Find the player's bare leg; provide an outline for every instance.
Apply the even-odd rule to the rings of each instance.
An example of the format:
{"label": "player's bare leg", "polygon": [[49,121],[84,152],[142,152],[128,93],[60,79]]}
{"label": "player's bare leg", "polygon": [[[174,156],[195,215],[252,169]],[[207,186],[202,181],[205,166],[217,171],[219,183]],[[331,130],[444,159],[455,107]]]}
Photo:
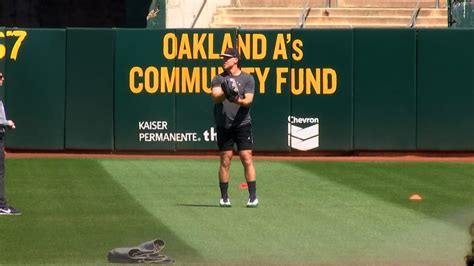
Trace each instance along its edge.
{"label": "player's bare leg", "polygon": [[249,195],[249,199],[247,205],[247,207],[256,207],[258,204],[258,200],[256,194],[256,171],[253,162],[252,150],[243,150],[239,152],[239,153],[242,164],[244,168],[244,172],[246,180],[248,185]]}
{"label": "player's bare leg", "polygon": [[250,150],[243,150],[239,152],[239,153],[242,164],[244,168],[244,172],[245,176],[247,182],[251,182],[256,181],[256,173],[255,168],[253,164],[253,160],[252,151]]}
{"label": "player's bare leg", "polygon": [[219,180],[219,182],[221,193],[220,206],[226,207],[230,207],[231,206],[228,194],[228,185],[230,178],[230,167],[233,154],[232,150],[228,151],[221,151],[220,154]]}

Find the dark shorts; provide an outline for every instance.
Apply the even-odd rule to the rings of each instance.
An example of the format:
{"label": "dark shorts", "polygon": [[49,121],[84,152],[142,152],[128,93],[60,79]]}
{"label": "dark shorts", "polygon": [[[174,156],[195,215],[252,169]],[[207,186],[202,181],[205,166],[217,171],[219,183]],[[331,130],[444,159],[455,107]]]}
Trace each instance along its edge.
{"label": "dark shorts", "polygon": [[251,125],[247,125],[242,127],[236,128],[232,128],[228,129],[221,127],[217,127],[217,140],[218,146],[221,151],[233,150],[234,146],[234,142],[237,146],[237,151],[246,150],[252,150],[253,138],[252,136]]}

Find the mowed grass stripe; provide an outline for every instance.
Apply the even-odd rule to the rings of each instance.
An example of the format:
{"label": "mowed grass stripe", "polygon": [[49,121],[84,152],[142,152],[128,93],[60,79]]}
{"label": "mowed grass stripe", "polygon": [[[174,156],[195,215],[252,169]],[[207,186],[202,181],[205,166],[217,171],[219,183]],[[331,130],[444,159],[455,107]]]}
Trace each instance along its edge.
{"label": "mowed grass stripe", "polygon": [[[417,164],[413,164],[414,171],[405,171],[403,164],[383,164],[331,162],[301,162],[257,161],[258,189],[261,206],[254,210],[244,208],[248,192],[238,188],[238,184],[243,182],[241,163],[235,160],[232,168],[230,193],[233,205],[230,209],[216,208],[218,199],[217,172],[218,162],[214,160],[154,159],[101,159],[102,165],[144,208],[157,217],[181,239],[198,251],[204,261],[197,258],[192,262],[226,263],[230,262],[261,263],[343,263],[347,262],[366,263],[412,263],[448,265],[461,263],[467,247],[468,237],[466,229],[448,222],[450,214],[444,213],[445,220],[431,212],[439,202],[433,201],[427,204],[423,201],[417,206],[407,200],[406,192],[398,190],[424,187],[415,181],[421,171],[426,177],[426,184],[431,184],[429,176],[438,176],[438,182],[442,183],[443,179],[438,173],[438,164],[428,165],[420,164],[421,170],[416,170]],[[472,166],[441,164],[443,171],[459,173],[458,184],[469,184],[470,174],[462,174],[466,170],[472,170]],[[448,199],[446,205],[457,210],[457,216],[468,217],[464,212],[465,204],[461,201],[452,201]],[[392,174],[378,182],[373,181],[388,173],[397,173],[401,175]],[[399,182],[392,182],[391,178],[399,178]],[[447,190],[459,187],[446,186]],[[180,255],[178,250],[175,255],[179,260]],[[384,194],[391,195],[388,199]]]}
{"label": "mowed grass stripe", "polygon": [[[435,218],[451,222],[459,226],[464,230],[474,219],[474,215],[462,215],[462,212],[472,210],[474,203],[474,197],[472,197],[472,188],[474,184],[474,164],[470,163],[388,163],[384,162],[372,163],[359,162],[342,164],[333,162],[321,162],[316,164],[309,162],[294,162],[293,165],[312,174],[316,173],[325,178],[391,203],[397,204],[405,208],[409,208]],[[415,204],[407,200],[409,196],[414,193],[420,194],[425,199]],[[464,217],[460,219],[460,215]]]}
{"label": "mowed grass stripe", "polygon": [[16,217],[0,217],[0,248],[1,252],[0,264],[105,264],[107,252],[114,247],[135,245],[159,236],[173,240],[174,247],[181,250],[180,256],[199,257],[192,248],[183,243],[155,217],[147,212],[125,189],[116,183],[95,159],[7,159],[7,196],[12,205],[22,210],[23,215]]}
{"label": "mowed grass stripe", "polygon": [[[379,200],[383,200],[390,206],[402,208],[418,215],[401,215],[392,208],[381,210],[366,208],[366,212],[361,210],[360,215],[365,216],[367,221],[381,221],[375,224],[368,222],[366,226],[361,225],[359,230],[369,236],[375,232],[383,232],[383,238],[376,241],[368,240],[368,251],[380,250],[382,252],[374,252],[374,256],[384,257],[397,256],[401,262],[420,263],[424,265],[459,265],[464,263],[462,258],[468,253],[470,240],[468,233],[469,224],[474,221],[474,200],[471,196],[471,189],[474,182],[474,164],[458,163],[364,163],[354,162],[348,163],[326,162],[292,162],[291,165],[306,171],[308,175],[317,174],[334,183],[340,184]],[[408,201],[408,197],[415,192],[423,195],[423,200],[419,202]],[[347,200],[355,202],[358,200],[355,193]],[[376,224],[382,225],[378,230],[374,229]],[[384,251],[390,250],[389,255],[383,255]]]}

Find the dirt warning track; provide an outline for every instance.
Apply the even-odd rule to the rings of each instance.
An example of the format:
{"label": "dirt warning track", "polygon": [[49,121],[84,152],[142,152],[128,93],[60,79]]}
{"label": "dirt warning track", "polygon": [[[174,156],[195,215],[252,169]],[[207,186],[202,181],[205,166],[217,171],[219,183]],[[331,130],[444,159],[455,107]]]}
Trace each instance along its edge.
{"label": "dirt warning track", "polygon": [[[254,152],[254,159],[259,160],[293,160],[316,161],[338,161],[361,162],[459,162],[474,163],[474,152],[456,153],[443,153],[433,152],[413,153],[391,152],[363,152],[347,154],[327,153],[300,154],[284,153],[272,153]],[[96,152],[37,152],[11,151],[6,153],[6,158],[101,158],[154,158],[158,159],[162,158],[191,159],[219,159],[218,151],[186,152],[144,153],[130,152],[118,153]]]}

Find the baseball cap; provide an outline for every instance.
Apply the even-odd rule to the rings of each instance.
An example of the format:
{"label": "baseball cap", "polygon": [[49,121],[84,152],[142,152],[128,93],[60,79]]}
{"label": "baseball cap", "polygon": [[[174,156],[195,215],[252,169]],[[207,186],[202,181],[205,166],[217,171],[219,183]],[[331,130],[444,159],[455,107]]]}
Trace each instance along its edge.
{"label": "baseball cap", "polygon": [[221,54],[221,57],[237,57],[237,58],[239,57],[239,53],[238,53],[237,49],[233,48],[227,48],[223,54]]}

